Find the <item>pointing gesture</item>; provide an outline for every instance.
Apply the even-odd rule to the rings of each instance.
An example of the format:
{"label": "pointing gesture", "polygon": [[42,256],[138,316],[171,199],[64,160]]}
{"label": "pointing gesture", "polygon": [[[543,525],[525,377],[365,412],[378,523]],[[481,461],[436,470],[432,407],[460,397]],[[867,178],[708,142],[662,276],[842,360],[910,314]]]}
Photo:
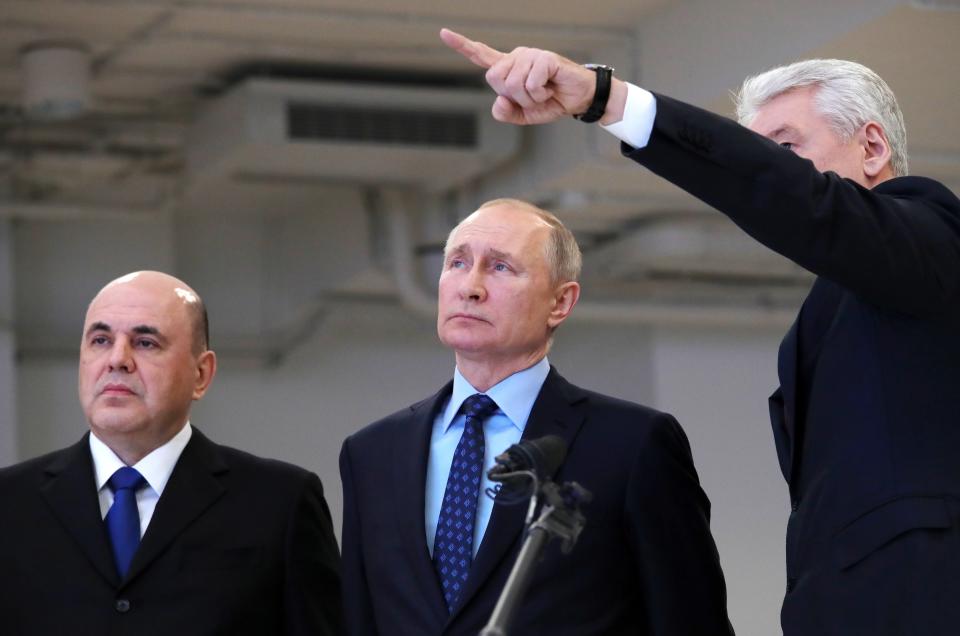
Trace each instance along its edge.
{"label": "pointing gesture", "polygon": [[[504,53],[447,29],[442,29],[439,36],[445,44],[468,59],[474,64],[486,70],[486,81],[498,95],[492,107],[492,115],[498,121],[522,125],[547,123],[561,118],[583,113],[589,108],[596,89],[596,75],[593,71],[553,52],[523,47]],[[619,120],[627,88],[615,78],[607,111],[601,122],[607,124]]]}

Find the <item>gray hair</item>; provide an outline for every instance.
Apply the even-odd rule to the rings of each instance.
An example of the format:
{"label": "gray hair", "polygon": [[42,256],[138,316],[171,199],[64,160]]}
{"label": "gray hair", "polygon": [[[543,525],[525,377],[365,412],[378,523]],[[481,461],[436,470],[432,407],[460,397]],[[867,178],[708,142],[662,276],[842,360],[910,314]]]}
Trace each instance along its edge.
{"label": "gray hair", "polygon": [[[535,215],[550,227],[549,239],[545,245],[547,262],[551,273],[551,281],[554,285],[579,280],[582,264],[582,258],[581,251],[572,232],[553,214],[528,202],[517,199],[507,198],[500,198],[484,202],[477,210],[504,205],[520,209]],[[445,253],[449,245],[450,239],[464,221],[462,221],[449,233]]]}
{"label": "gray hair", "polygon": [[761,107],[776,97],[793,89],[812,86],[817,88],[814,99],[818,110],[830,123],[834,131],[842,140],[847,141],[867,122],[875,121],[882,127],[890,144],[891,154],[890,164],[895,177],[909,174],[904,119],[893,92],[883,79],[867,67],[855,62],[832,59],[812,59],[774,68],[758,75],[747,78],[734,98],[739,123],[749,125]]}

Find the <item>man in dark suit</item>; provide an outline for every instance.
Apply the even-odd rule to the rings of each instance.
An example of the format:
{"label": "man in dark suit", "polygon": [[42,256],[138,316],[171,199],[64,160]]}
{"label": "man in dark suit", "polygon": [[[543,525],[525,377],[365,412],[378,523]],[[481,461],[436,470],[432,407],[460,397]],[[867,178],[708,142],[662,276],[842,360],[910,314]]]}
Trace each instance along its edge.
{"label": "man in dark suit", "polygon": [[183,282],[159,272],[136,272],[109,283],[92,301],[86,315],[80,353],[79,396],[92,431],[72,447],[0,470],[0,632],[6,636],[47,636],[108,634],[202,636],[340,634],[339,556],[319,478],[303,469],[215,444],[188,423],[190,404],[204,396],[216,371],[216,356],[208,347],[206,312],[199,296]]}
{"label": "man in dark suit", "polygon": [[589,69],[548,51],[517,49],[507,55],[446,30],[443,41],[487,70],[487,80],[498,94],[493,116],[512,123],[542,123],[573,114],[605,125],[624,142],[624,154],[720,210],[752,236],[819,276],[779,350],[780,387],[769,401],[780,464],[789,485],[792,507],[787,533],[787,590],[781,618],[786,635],[917,634],[932,636],[958,633],[960,608],[960,438],[960,200],[935,180],[908,176],[903,119],[891,90],[876,74],[859,64],[838,60],[811,60],[778,68],[746,80],[738,98],[738,112],[742,125],[612,78],[609,69]]}
{"label": "man in dark suit", "polygon": [[484,495],[493,458],[518,440],[557,434],[570,450],[554,479],[559,482],[575,480],[594,493],[594,500],[585,507],[586,526],[571,554],[564,555],[552,544],[537,568],[510,632],[524,636],[606,634],[713,636],[731,633],[725,606],[725,587],[709,524],[709,502],[700,487],[686,437],[671,415],[576,387],[561,377],[545,358],[555,331],[573,309],[579,296],[580,253],[572,234],[552,215],[520,200],[501,199],[487,203],[452,230],[448,239],[439,287],[438,335],[456,354],[455,378],[434,395],[377,422],[346,439],[340,456],[344,495],[344,596],[348,634],[393,636],[476,635],[487,622],[521,546],[526,505],[500,506]]}

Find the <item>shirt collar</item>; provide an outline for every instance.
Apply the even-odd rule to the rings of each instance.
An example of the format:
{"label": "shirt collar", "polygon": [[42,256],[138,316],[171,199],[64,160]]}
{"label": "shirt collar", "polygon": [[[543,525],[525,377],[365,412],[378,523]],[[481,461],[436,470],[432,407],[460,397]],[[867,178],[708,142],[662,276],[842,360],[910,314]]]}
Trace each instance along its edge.
{"label": "shirt collar", "polygon": [[[152,451],[133,466],[144,478],[149,486],[160,496],[168,481],[179,458],[192,435],[192,428],[188,420],[179,432],[166,443]],[[98,492],[103,489],[114,472],[125,465],[110,448],[92,433],[89,436],[89,444],[94,466],[96,484]]]}
{"label": "shirt collar", "polygon": [[539,362],[528,368],[510,375],[485,392],[478,391],[464,378],[457,368],[454,373],[452,394],[443,414],[442,425],[444,432],[448,430],[459,412],[464,401],[473,394],[482,393],[494,400],[502,413],[507,417],[514,426],[522,432],[525,427],[534,403],[549,372],[550,366],[548,359],[544,357]]}

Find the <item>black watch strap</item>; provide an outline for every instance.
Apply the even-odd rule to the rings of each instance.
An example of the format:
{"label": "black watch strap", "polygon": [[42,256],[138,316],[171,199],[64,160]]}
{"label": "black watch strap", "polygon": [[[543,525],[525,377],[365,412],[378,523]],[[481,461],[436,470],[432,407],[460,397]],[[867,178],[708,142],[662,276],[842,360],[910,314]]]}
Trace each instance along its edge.
{"label": "black watch strap", "polygon": [[589,107],[586,112],[573,116],[577,119],[585,123],[592,123],[601,119],[605,112],[611,89],[613,68],[609,66],[598,64],[584,64],[585,67],[592,70],[596,73],[596,87],[593,99]]}

